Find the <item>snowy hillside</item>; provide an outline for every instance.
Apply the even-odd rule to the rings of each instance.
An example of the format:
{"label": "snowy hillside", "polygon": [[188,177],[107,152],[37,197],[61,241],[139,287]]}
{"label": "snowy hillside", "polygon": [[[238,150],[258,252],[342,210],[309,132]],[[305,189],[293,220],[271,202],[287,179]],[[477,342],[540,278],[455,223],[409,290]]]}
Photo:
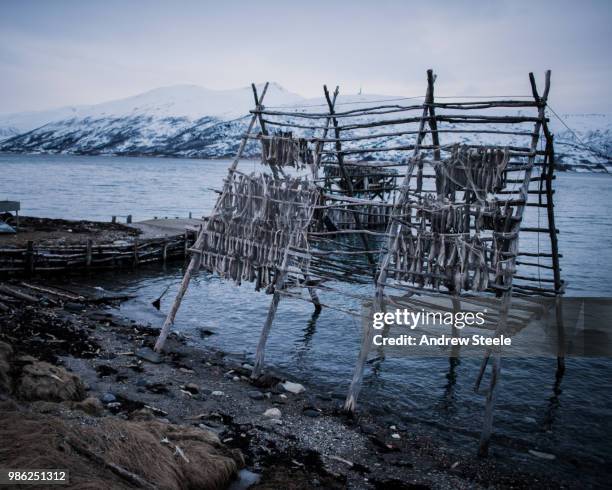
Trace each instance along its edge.
{"label": "snowy hillside", "polygon": [[[159,88],[136,96],[95,105],[67,107],[52,111],[34,112],[0,116],[0,151],[11,152],[168,156],[215,158],[233,156],[249,122],[249,111],[253,106],[253,95],[250,87],[232,90],[210,90],[193,84]],[[577,133],[579,139],[551,114],[551,127],[556,136],[556,149],[559,162],[577,170],[612,171],[612,119],[609,115],[595,114],[561,115],[564,122]],[[287,91],[277,84],[271,83],[264,102],[268,106],[283,106],[290,110],[325,112],[322,98],[307,99]],[[338,102],[353,109],[371,101],[393,99],[393,96],[375,95],[340,95]],[[414,136],[407,135],[393,138],[365,140],[361,142],[371,147],[409,145]],[[446,133],[439,135],[443,143],[464,142],[483,142],[482,135],[478,136],[468,133]],[[486,138],[488,143],[517,145],[525,144],[514,136],[498,138]],[[259,147],[252,141],[247,148],[247,155],[256,156]],[[372,134],[372,129],[360,130],[360,134]],[[397,152],[393,157],[400,158],[405,156],[405,152]],[[453,124],[445,124],[444,129],[453,129]],[[304,130],[302,134],[311,135],[312,131]],[[376,153],[370,153],[371,158],[379,157]],[[418,98],[408,103],[420,103]]]}

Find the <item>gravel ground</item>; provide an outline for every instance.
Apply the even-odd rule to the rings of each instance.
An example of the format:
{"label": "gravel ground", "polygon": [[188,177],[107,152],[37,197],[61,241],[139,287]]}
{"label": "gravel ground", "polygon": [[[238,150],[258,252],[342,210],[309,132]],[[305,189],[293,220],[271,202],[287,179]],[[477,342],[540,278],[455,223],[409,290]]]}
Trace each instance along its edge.
{"label": "gravel ground", "polygon": [[[250,366],[241,358],[218,351],[192,348],[186,338],[171,334],[164,355],[158,356],[151,349],[156,337],[156,330],[121,318],[99,304],[76,304],[42,298],[39,303],[24,305],[17,302],[10,305],[10,311],[0,315],[0,340],[8,340],[17,351],[61,364],[79,375],[88,387],[88,396],[98,397],[104,404],[104,416],[131,418],[144,410],[165,421],[200,426],[216,431],[227,446],[241,449],[246,459],[245,483],[249,477],[260,480],[252,488],[288,489],[317,488],[395,489],[434,488],[546,488],[572,487],[574,482],[558,482],[548,476],[524,473],[492,459],[480,460],[469,454],[440,446],[424,429],[392,424],[389,419],[364,412],[348,418],[340,409],[342,401],[340,394],[321,391],[315,386],[305,386],[305,391],[296,395],[283,389],[283,373],[267,373],[254,383],[250,379]],[[239,482],[235,488],[247,488]]]}

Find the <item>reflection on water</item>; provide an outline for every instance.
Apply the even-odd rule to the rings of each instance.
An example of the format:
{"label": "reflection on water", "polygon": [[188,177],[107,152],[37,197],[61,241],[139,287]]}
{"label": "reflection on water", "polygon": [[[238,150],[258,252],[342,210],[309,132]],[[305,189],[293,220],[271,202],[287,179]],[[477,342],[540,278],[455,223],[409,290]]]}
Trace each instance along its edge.
{"label": "reflection on water", "polygon": [[[223,161],[86,157],[0,156],[0,198],[21,199],[24,214],[106,220],[112,215],[133,214],[135,219],[205,213],[211,209],[215,196],[208,188],[220,186],[228,163]],[[492,449],[500,456],[518,462],[592,475],[605,475],[612,451],[612,364],[609,359],[568,359],[564,379],[555,380],[555,359],[504,359],[495,417],[496,440]],[[397,424],[424,424],[433,428],[442,444],[464,447],[473,453],[480,426],[483,398],[472,391],[480,360],[471,359],[379,357],[367,364],[361,399]],[[266,349],[266,361],[300,381],[343,396],[348,387],[359,346],[360,321],[329,308],[315,314],[310,303],[282,299]],[[607,208],[612,196],[612,177],[604,175],[559,174],[556,183],[556,206],[564,278],[569,282],[568,293],[578,296],[610,296],[609,285],[612,259],[612,228]],[[197,343],[252,357],[271,297],[253,291],[252,285],[237,286],[202,273],[193,282],[177,317],[177,326]],[[124,314],[159,327],[183,275],[179,265],[163,269],[152,268],[86,279],[92,284],[139,294],[121,308]],[[322,302],[344,308],[356,309],[360,306],[352,300],[321,291]],[[558,457],[553,463],[529,456],[529,448],[552,453]],[[158,312],[150,305],[169,284],[170,288]],[[528,226],[538,226],[537,209],[527,216]],[[217,333],[203,339],[197,331],[203,327]]]}

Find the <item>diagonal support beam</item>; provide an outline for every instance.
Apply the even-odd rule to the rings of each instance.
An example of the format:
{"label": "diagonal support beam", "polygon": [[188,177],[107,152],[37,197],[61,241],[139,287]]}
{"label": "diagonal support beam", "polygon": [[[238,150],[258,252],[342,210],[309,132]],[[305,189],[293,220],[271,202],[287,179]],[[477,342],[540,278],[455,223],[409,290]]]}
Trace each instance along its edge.
{"label": "diagonal support beam", "polygon": [[[536,157],[536,151],[543,125],[546,121],[545,109],[550,88],[551,71],[547,70],[545,76],[545,87],[542,97],[539,94],[533,73],[528,73],[533,96],[538,109],[538,118],[534,126],[530,148],[530,155],[520,191],[521,200],[516,209],[516,213],[513,218],[511,231],[518,237],[524,211],[528,198],[530,181]],[[501,353],[498,349],[493,354],[493,362],[490,382],[486,400],[484,417],[478,452],[479,457],[487,457],[493,425],[493,412],[501,366]],[[504,286],[508,289],[503,293],[501,311],[495,333],[496,337],[506,332],[508,312],[512,303],[512,286],[513,278],[516,268],[516,257],[518,250],[518,238],[511,241],[510,248],[511,255],[504,273]],[[483,360],[477,383],[479,385],[490,357],[490,352]]]}
{"label": "diagonal support beam", "polygon": [[[176,315],[180,307],[183,298],[188,288],[192,276],[200,267],[202,253],[193,253],[185,272],[180,286],[174,301],[162,327],[154,348],[156,352],[161,352],[175,320]],[[206,233],[212,225],[213,219],[218,213],[225,196],[229,190],[230,183],[230,179],[228,178],[223,191],[219,197],[205,228],[201,229],[195,243],[192,248],[198,251],[202,249]],[[251,118],[250,123],[246,132],[241,141],[237,154],[228,171],[229,178],[235,171],[245,149],[248,139],[247,135],[251,132],[258,116],[254,114]],[[261,106],[269,85],[270,84],[266,83],[257,103]]]}
{"label": "diagonal support beam", "polygon": [[[427,133],[425,126],[428,120],[429,104],[433,95],[433,84],[435,80],[432,69],[427,71],[428,86],[418,133],[414,150],[401,187],[401,192],[397,205],[392,210],[387,230],[388,242],[385,253],[381,259],[378,276],[376,278],[376,291],[373,306],[373,312],[382,312],[384,307],[384,290],[387,278],[387,272],[392,256],[396,253],[402,226],[401,222],[394,217],[395,212],[401,211],[401,205],[406,200],[410,182],[415,166],[418,162],[419,170],[417,186],[422,185],[422,162],[419,154],[421,145]],[[344,410],[348,412],[354,412],[356,408],[356,401],[361,388],[363,373],[369,350],[372,346],[373,332],[372,324],[368,321],[364,327],[362,343],[358,359],[354,370],[352,379],[344,406]]]}

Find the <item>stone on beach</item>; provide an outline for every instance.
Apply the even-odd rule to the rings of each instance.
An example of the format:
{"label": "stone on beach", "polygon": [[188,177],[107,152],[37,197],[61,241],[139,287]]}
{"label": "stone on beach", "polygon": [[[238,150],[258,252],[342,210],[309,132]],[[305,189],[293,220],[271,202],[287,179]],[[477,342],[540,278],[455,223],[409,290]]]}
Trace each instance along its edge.
{"label": "stone on beach", "polygon": [[275,419],[280,419],[282,415],[280,410],[277,408],[270,408],[265,411],[263,415],[268,418]]}
{"label": "stone on beach", "polygon": [[254,400],[263,400],[264,398],[264,394],[258,391],[250,391],[248,394],[249,397]]}
{"label": "stone on beach", "polygon": [[308,408],[304,410],[303,409],[303,414],[308,417],[315,418],[320,416],[320,412],[317,410],[312,408]]}
{"label": "stone on beach", "polygon": [[105,393],[101,396],[100,400],[104,403],[107,404],[112,403],[116,401],[116,396],[111,393]]}
{"label": "stone on beach", "polygon": [[304,386],[298,383],[290,382],[291,381],[286,381],[280,385],[284,390],[293,394],[299,394],[304,392],[305,390]]}

